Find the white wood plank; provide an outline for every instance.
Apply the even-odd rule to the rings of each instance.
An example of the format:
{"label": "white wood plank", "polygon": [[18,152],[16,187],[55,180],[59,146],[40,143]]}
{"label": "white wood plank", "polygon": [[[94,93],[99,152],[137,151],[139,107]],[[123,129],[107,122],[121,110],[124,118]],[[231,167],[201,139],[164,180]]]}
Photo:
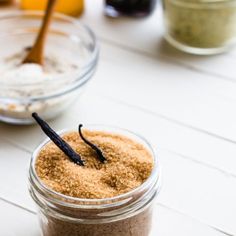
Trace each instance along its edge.
{"label": "white wood plank", "polygon": [[0,180],[1,178],[0,185],[0,198],[8,200],[28,208],[29,209],[34,210],[35,208],[33,202],[30,197],[28,191],[28,171],[30,158],[30,154],[20,150],[0,139]]}
{"label": "white wood plank", "polygon": [[39,226],[37,220],[36,215],[33,214],[19,208],[7,203],[0,201],[0,235],[3,236],[40,236],[39,230]]}
{"label": "white wood plank", "polygon": [[[231,234],[236,234],[236,225],[233,223],[236,216],[236,207],[235,203],[236,193],[236,178],[224,174],[218,171],[193,162],[166,151],[159,150],[159,155],[163,169],[163,188],[158,199],[159,202],[176,210],[199,220],[200,221],[225,231]],[[29,157],[27,152],[19,151],[9,144],[1,142],[2,148],[0,148],[0,178],[8,181],[0,181],[0,197],[30,209],[34,209],[34,205],[28,194],[27,185],[27,177]]]}
{"label": "white wood plank", "polygon": [[196,235],[197,236],[203,235],[210,236],[225,236],[225,234],[214,229],[208,226],[194,220],[189,217],[183,215],[166,208],[160,205],[156,205],[154,212],[153,227],[153,236],[192,236]]}
{"label": "white wood plank", "polygon": [[[190,236],[188,235],[195,236],[203,235],[212,236],[224,236],[224,234],[215,230],[210,227],[200,223],[190,218],[177,213],[166,208],[158,205],[156,205],[154,209],[154,213],[152,229],[150,236],[158,236],[156,235],[165,236],[175,236],[173,235]],[[40,231],[36,215],[17,207],[2,201],[0,201],[0,222],[5,222],[0,225],[0,229],[1,235],[8,236],[23,236],[27,235],[34,236],[40,236]]]}
{"label": "white wood plank", "polygon": [[236,213],[236,206],[235,202],[236,196],[236,179],[230,176],[222,174],[216,170],[210,169],[201,165],[191,163],[185,159],[179,158],[175,155],[168,152],[159,151],[163,168],[163,187],[159,197],[159,201],[164,204],[180,211],[210,225],[225,231],[230,234],[235,235],[236,233],[235,221]]}

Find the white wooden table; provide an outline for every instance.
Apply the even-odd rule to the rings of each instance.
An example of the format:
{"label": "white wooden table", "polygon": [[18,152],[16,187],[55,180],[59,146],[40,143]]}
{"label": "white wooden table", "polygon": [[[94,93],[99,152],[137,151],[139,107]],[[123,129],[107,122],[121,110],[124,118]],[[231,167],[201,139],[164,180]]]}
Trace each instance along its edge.
{"label": "white wooden table", "polygon": [[[207,57],[194,56],[181,53],[167,45],[163,39],[163,31],[160,8],[150,18],[138,20],[126,19],[110,20],[102,15],[103,5],[102,1],[87,0],[86,12],[81,20],[91,26],[97,34],[101,45],[101,52],[100,61],[97,72],[85,93],[71,109],[61,117],[50,123],[56,130],[67,128],[75,128],[79,122],[88,123],[100,123],[114,125],[127,128],[143,134],[153,143],[158,150],[163,172],[163,187],[155,207],[155,215],[152,236],[215,236],[236,235],[236,50],[222,55]],[[22,127],[6,125],[2,123],[0,129],[0,236],[38,236],[39,232],[34,204],[29,196],[27,188],[27,176],[30,157],[32,152],[39,142],[45,137],[37,126],[28,126]]]}

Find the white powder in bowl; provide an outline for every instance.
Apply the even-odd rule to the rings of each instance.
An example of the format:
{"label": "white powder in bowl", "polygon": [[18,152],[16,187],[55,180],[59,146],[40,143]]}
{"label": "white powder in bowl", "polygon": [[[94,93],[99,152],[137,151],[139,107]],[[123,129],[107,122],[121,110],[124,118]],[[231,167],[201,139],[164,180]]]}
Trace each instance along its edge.
{"label": "white powder in bowl", "polygon": [[42,97],[51,95],[56,93],[60,93],[66,86],[74,81],[79,74],[80,70],[79,62],[76,57],[61,55],[56,51],[46,54],[43,66],[32,63],[21,64],[21,63],[25,57],[28,50],[27,48],[20,52],[6,57],[2,61],[0,64],[0,119],[4,120],[4,117],[9,117],[12,119],[17,119],[26,120],[26,123],[31,123],[31,112],[39,112],[42,116],[42,113],[48,113],[50,117],[51,113],[58,113],[66,106],[68,106],[70,100],[75,97],[75,93],[56,97],[51,99],[33,100],[30,98],[35,97]]}
{"label": "white powder in bowl", "polygon": [[44,64],[43,66],[36,64],[32,63],[28,63],[24,64],[21,63],[25,57],[28,50],[27,48],[21,52],[17,53],[6,58],[3,61],[0,65],[0,83],[13,84],[11,85],[25,83],[23,84],[34,83],[43,83],[45,79],[45,81],[55,79],[64,74],[69,74],[74,72],[80,68],[75,58],[71,58],[69,59],[61,57],[63,56],[57,55],[55,51],[54,54],[46,55],[44,60]]}

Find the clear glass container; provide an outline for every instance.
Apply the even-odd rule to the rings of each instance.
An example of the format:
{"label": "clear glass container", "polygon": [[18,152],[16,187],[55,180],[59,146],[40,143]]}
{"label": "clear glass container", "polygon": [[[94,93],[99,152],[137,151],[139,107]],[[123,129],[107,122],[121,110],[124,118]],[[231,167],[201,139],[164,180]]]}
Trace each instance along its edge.
{"label": "clear glass container", "polygon": [[[55,53],[64,63],[73,60],[78,66],[74,70],[67,73],[57,74],[51,79],[46,79],[31,81],[24,81],[21,79],[17,80],[17,75],[13,84],[9,81],[4,81],[0,79],[0,120],[5,122],[17,124],[30,124],[35,122],[31,117],[31,112],[37,112],[45,119],[51,119],[62,113],[79,96],[95,71],[98,58],[98,50],[97,41],[93,32],[87,27],[83,25],[76,19],[59,14],[55,14],[49,32],[46,43],[45,54],[51,55]],[[0,18],[0,43],[1,47],[0,54],[0,68],[5,69],[5,58],[9,57],[17,52],[32,45],[40,27],[42,18],[42,13],[38,12],[15,12]]]}
{"label": "clear glass container", "polygon": [[190,53],[204,55],[220,53],[229,50],[236,42],[236,0],[163,0],[163,4],[165,24],[166,32],[165,37],[168,42],[180,50]]}
{"label": "clear glass container", "polygon": [[86,128],[93,130],[101,130],[121,134],[133,139],[142,144],[153,154],[154,162],[153,170],[149,178],[139,187],[129,192],[112,198],[102,199],[85,199],[69,197],[58,193],[48,188],[41,182],[36,173],[35,168],[35,162],[39,152],[49,141],[47,138],[34,152],[31,161],[29,175],[30,186],[29,184],[30,193],[38,208],[38,215],[43,236],[94,236],[98,235],[105,236],[149,236],[151,228],[152,214],[154,201],[160,189],[160,172],[159,165],[156,154],[150,144],[142,137],[129,131],[118,128],[102,126],[86,126]]}
{"label": "clear glass container", "polygon": [[144,17],[148,16],[154,11],[156,4],[157,0],[105,0],[105,14],[108,16],[113,17],[117,17],[122,15],[136,17]]}

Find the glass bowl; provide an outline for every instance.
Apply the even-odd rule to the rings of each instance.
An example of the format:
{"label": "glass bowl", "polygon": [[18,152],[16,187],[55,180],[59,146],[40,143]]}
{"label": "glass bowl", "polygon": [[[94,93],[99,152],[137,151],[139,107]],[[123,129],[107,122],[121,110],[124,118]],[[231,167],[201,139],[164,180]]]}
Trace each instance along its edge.
{"label": "glass bowl", "polygon": [[[37,112],[45,119],[50,119],[55,117],[62,113],[81,93],[95,71],[98,59],[98,47],[96,38],[94,34],[88,27],[83,25],[73,18],[60,14],[55,14],[52,21],[48,35],[45,50],[45,56],[52,55],[57,60],[61,60],[56,72],[49,77],[37,78],[33,82],[32,77],[35,76],[35,71],[28,73],[27,78],[19,74],[11,75],[11,79],[4,78],[3,74],[13,70],[6,63],[7,60],[11,60],[12,55],[18,54],[21,55],[26,51],[29,46],[32,46],[41,24],[43,12],[17,11],[0,18],[0,43],[1,47],[0,54],[0,72],[2,79],[0,77],[0,120],[8,123],[19,124],[30,124],[35,122],[31,117],[32,112]],[[21,63],[21,59],[18,63],[14,62],[16,67]],[[65,68],[62,74],[60,68]]]}

